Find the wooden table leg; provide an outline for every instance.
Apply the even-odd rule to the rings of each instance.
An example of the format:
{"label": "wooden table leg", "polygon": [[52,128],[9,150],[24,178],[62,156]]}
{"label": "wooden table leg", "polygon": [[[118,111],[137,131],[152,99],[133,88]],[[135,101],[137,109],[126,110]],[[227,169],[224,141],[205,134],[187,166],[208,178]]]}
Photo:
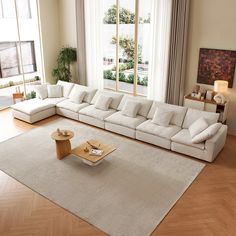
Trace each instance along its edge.
{"label": "wooden table leg", "polygon": [[63,158],[71,153],[71,145],[70,140],[57,141],[56,139],[56,147],[57,157],[59,160],[63,159]]}

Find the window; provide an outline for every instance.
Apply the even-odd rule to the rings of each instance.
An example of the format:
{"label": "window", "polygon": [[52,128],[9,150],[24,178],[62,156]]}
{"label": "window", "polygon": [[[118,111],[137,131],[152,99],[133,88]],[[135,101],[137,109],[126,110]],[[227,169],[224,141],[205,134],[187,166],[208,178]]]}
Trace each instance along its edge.
{"label": "window", "polygon": [[148,76],[149,44],[149,38],[148,38],[150,23],[151,0],[103,0],[104,17],[103,20],[103,55],[104,87],[108,89],[130,93],[137,95],[147,95]]}
{"label": "window", "polygon": [[[15,1],[13,0],[0,0],[0,17],[3,18],[16,18],[15,5]],[[19,18],[31,18],[31,13],[30,0],[16,0],[18,15]]]}
{"label": "window", "polygon": [[[20,46],[18,42],[1,42],[0,45],[0,78],[5,78],[22,74],[23,73],[20,59],[19,54],[19,48]],[[22,61],[24,73],[30,73],[35,72],[37,71],[36,64],[35,56],[34,43],[33,41],[22,41],[21,44],[22,57]]]}

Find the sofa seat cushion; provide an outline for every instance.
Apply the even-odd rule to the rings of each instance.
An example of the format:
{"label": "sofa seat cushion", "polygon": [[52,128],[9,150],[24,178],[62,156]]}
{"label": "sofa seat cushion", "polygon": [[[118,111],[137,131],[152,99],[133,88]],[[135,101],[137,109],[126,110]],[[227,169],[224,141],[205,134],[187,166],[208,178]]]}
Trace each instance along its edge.
{"label": "sofa seat cushion", "polygon": [[136,127],[145,121],[146,121],[146,118],[142,117],[144,116],[137,115],[135,118],[123,115],[121,111],[119,111],[110,116],[105,119],[105,121],[110,123],[119,125],[134,129],[136,129]]}
{"label": "sofa seat cushion", "polygon": [[43,100],[46,102],[52,104],[55,106],[56,104],[65,100],[67,99],[63,97],[59,97],[61,98],[47,98]]}
{"label": "sofa seat cushion", "polygon": [[79,114],[86,115],[100,120],[104,121],[106,117],[110,116],[111,115],[117,111],[113,109],[106,110],[106,111],[95,108],[95,105],[90,105],[84,108],[79,111]]}
{"label": "sofa seat cushion", "polygon": [[27,100],[19,103],[14,104],[16,105],[11,106],[12,109],[29,115],[32,115],[37,113],[54,107],[54,105],[49,103],[44,100],[43,100],[36,98],[34,99]]}
{"label": "sofa seat cushion", "polygon": [[69,100],[65,100],[63,101],[58,103],[57,106],[57,107],[72,111],[77,113],[80,110],[90,105],[87,103],[80,103],[80,104],[72,102]]}
{"label": "sofa seat cushion", "polygon": [[205,149],[205,143],[203,142],[197,144],[193,143],[192,144],[190,133],[188,129],[182,129],[182,130],[172,137],[171,140],[174,142],[183,144],[193,147],[203,150]]}
{"label": "sofa seat cushion", "polygon": [[171,138],[172,137],[180,131],[182,129],[178,126],[174,125],[164,126],[160,126],[154,123],[150,120],[148,120],[139,125],[136,129],[143,132],[157,136],[170,140]]}

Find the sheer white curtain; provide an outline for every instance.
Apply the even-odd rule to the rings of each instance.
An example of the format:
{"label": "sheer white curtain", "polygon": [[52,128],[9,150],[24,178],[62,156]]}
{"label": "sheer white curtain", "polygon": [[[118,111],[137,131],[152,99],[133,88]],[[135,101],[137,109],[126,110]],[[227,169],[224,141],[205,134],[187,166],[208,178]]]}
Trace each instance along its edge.
{"label": "sheer white curtain", "polygon": [[86,64],[87,84],[88,86],[99,89],[103,88],[103,67],[102,44],[102,18],[103,20],[102,13],[102,6],[101,1],[95,0],[85,0],[84,3],[85,26],[86,51]]}
{"label": "sheer white curtain", "polygon": [[149,65],[148,88],[148,98],[164,102],[166,97],[167,78],[168,68],[169,45],[170,41],[171,12],[172,4],[172,0],[153,0],[152,3],[150,39],[150,54]]}

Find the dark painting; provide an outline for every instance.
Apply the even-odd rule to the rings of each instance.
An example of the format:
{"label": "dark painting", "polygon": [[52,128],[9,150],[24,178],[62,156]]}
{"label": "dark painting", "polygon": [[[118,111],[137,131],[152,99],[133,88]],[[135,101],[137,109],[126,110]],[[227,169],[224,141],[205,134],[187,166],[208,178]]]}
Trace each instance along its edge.
{"label": "dark painting", "polygon": [[235,70],[236,60],[236,51],[229,50],[209,49],[204,48],[200,48],[199,57],[198,73],[197,82],[198,83],[213,85],[215,80],[224,80],[228,81],[229,85],[229,89],[233,87],[233,82]]}

